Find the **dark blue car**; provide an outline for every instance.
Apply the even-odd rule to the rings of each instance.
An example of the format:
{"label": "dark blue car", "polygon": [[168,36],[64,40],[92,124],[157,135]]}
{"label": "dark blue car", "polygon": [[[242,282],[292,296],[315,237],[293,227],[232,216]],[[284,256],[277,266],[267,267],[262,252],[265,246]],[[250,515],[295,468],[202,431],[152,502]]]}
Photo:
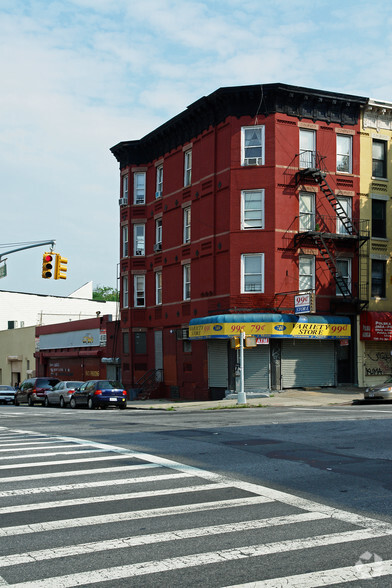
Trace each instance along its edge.
{"label": "dark blue car", "polygon": [[98,408],[117,407],[121,409],[125,409],[127,405],[127,393],[123,386],[120,382],[111,380],[92,380],[86,382],[75,390],[70,399],[70,407],[74,409],[78,406],[86,406],[90,409]]}

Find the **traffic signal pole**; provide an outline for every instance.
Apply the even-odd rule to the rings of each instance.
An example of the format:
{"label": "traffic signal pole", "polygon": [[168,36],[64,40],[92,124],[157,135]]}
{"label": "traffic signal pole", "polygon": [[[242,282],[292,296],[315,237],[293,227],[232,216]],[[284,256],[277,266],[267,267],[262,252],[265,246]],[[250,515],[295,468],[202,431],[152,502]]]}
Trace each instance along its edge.
{"label": "traffic signal pole", "polygon": [[55,240],[50,240],[52,241],[48,241],[36,243],[31,245],[27,245],[11,250],[0,253],[0,262],[4,260],[1,259],[6,255],[20,251],[38,247],[45,245],[51,245],[52,249],[53,249],[55,245]]}

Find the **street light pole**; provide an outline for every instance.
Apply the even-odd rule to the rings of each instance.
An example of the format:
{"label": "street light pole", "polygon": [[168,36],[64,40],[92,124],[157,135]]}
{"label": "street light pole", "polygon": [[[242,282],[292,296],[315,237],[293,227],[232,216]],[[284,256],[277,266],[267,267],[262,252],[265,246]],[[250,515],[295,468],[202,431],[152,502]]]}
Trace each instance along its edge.
{"label": "street light pole", "polygon": [[244,348],[245,332],[242,330],[240,334],[240,389],[237,396],[237,404],[246,404],[246,396],[244,388]]}

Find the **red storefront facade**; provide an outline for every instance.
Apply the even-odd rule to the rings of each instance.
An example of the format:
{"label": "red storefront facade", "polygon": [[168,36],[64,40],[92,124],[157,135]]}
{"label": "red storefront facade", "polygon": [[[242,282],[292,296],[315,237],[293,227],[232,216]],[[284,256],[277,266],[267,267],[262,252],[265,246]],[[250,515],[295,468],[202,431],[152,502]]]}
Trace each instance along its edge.
{"label": "red storefront facade", "polygon": [[121,379],[118,332],[119,322],[111,320],[111,316],[107,315],[95,318],[37,327],[36,332],[36,370],[37,376],[46,376],[55,377],[61,380],[78,380],[83,381],[97,379]]}
{"label": "red storefront facade", "polygon": [[[359,112],[365,98],[277,84],[223,88],[193,104],[186,110],[139,141],[124,141],[111,149],[119,162],[121,179],[120,210],[121,332],[123,377],[125,386],[136,387],[144,375],[154,371],[162,377],[161,393],[186,399],[206,399],[211,397],[209,342],[188,339],[190,319],[230,313],[294,313],[294,297],[301,291],[313,291],[317,315],[339,315],[349,317],[352,323],[352,338],[355,339],[356,321],[360,307],[358,249],[361,238],[359,220]],[[347,349],[342,347],[338,375],[339,382],[356,382],[354,350],[350,343]],[[255,284],[251,283],[252,264],[259,268]]]}

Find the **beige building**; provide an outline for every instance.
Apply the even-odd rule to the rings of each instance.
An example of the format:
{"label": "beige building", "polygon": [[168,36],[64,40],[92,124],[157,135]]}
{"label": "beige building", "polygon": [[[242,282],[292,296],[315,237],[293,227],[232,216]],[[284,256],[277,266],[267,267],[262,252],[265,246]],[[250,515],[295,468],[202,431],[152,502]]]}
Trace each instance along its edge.
{"label": "beige building", "polygon": [[34,356],[35,348],[35,326],[0,331],[0,384],[13,385],[29,377],[35,377],[35,360]]}

